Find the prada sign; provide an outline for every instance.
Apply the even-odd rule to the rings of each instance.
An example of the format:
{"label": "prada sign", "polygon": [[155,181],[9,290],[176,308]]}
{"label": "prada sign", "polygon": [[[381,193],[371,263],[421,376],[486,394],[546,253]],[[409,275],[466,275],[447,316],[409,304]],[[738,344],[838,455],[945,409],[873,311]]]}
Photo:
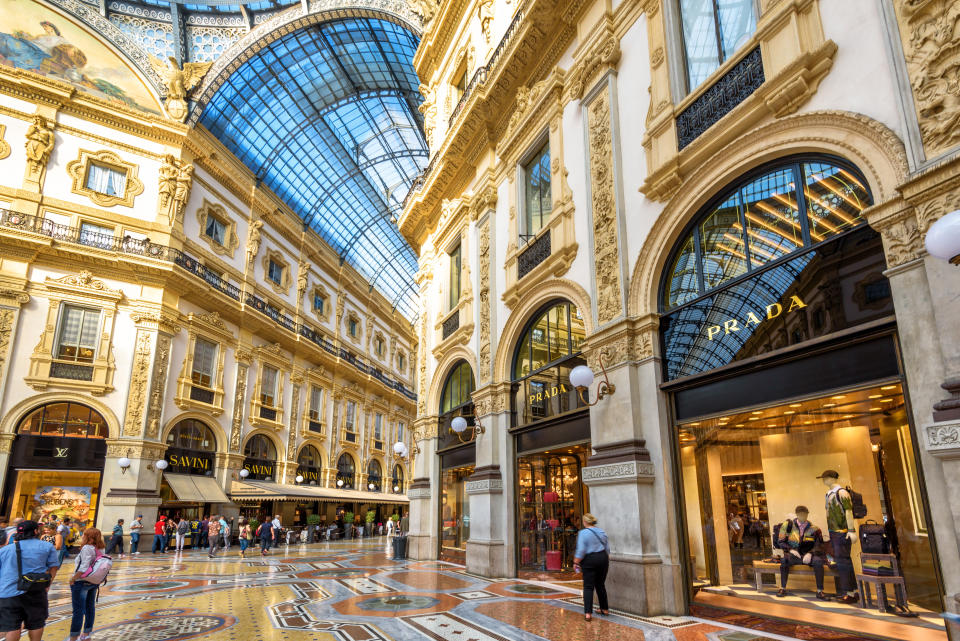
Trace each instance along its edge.
{"label": "prada sign", "polygon": [[16,436],[11,455],[11,463],[12,467],[75,469],[103,469],[106,452],[106,443],[105,439],[32,435],[25,434]]}
{"label": "prada sign", "polygon": [[166,460],[169,465],[168,469],[170,473],[188,474],[197,475],[212,476],[214,469],[214,460],[213,453],[190,450],[178,448],[168,448],[166,455]]}
{"label": "prada sign", "polygon": [[777,302],[765,306],[762,311],[748,311],[743,318],[731,318],[723,321],[722,325],[712,325],[706,326],[706,333],[708,340],[713,341],[715,336],[719,335],[722,331],[724,335],[750,328],[751,325],[760,325],[763,321],[775,319],[785,313],[790,313],[807,306],[798,295],[792,295],[782,303]]}

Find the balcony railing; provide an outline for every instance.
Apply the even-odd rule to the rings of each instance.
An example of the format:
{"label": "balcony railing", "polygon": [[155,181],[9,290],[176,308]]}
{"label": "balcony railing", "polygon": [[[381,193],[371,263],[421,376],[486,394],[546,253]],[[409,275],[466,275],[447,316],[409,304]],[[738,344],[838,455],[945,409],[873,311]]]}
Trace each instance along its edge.
{"label": "balcony railing", "polygon": [[[112,235],[95,233],[56,223],[44,218],[0,208],[0,228],[23,231],[44,236],[60,242],[75,244],[133,256],[141,256],[174,264],[197,277],[218,291],[237,301],[255,309],[278,325],[304,338],[332,355],[345,360],[362,372],[375,378],[388,387],[415,401],[417,397],[415,393],[400,382],[377,372],[362,359],[343,348],[339,348],[318,330],[302,323],[298,324],[293,318],[266,301],[251,293],[242,296],[241,289],[205,266],[197,259],[177,249],[154,243],[147,239],[136,239],[130,236],[118,237]],[[59,378],[71,378],[90,375],[85,371],[57,365],[56,370]]]}

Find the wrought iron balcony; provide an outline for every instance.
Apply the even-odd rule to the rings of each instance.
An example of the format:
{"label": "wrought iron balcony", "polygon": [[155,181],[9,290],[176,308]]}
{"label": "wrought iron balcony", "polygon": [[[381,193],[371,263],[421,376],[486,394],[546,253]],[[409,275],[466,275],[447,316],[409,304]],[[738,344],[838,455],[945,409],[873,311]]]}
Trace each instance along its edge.
{"label": "wrought iron balcony", "polygon": [[67,362],[52,361],[50,365],[50,370],[49,374],[50,378],[83,381],[92,381],[94,372],[93,366]]}
{"label": "wrought iron balcony", "polygon": [[446,339],[456,331],[460,326],[459,310],[456,310],[456,312],[444,321],[442,325],[442,339]]}
{"label": "wrought iron balcony", "polygon": [[266,407],[264,406],[260,406],[259,411],[259,416],[263,419],[272,421],[276,421],[277,416],[277,412],[275,409]]}
{"label": "wrought iron balcony", "polygon": [[212,405],[214,402],[214,393],[213,391],[196,386],[191,386],[190,395],[190,399]]}
{"label": "wrought iron balcony", "polygon": [[532,243],[518,256],[517,263],[517,280],[521,279],[549,257],[551,254],[551,232],[549,229]]}

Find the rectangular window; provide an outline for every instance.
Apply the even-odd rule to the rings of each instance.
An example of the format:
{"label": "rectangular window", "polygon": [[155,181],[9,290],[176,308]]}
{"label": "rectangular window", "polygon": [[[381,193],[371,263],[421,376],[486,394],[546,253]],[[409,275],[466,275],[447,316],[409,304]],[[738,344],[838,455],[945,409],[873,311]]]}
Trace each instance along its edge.
{"label": "rectangular window", "polygon": [[453,106],[455,107],[463,96],[465,92],[467,84],[467,71],[465,68],[462,73],[458,76],[456,81],[453,84]]}
{"label": "rectangular window", "polygon": [[211,388],[218,348],[218,344],[198,337],[195,344],[192,377],[192,383]]}
{"label": "rectangular window", "polygon": [[751,39],[756,27],[755,0],[679,0],[681,17],[683,41],[685,50],[688,91],[693,91],[715,70]]}
{"label": "rectangular window", "polygon": [[125,170],[121,170],[94,162],[91,162],[88,166],[85,184],[85,187],[90,190],[101,194],[123,198],[125,191],[125,186],[127,175]]}
{"label": "rectangular window", "polygon": [[350,319],[348,322],[348,329],[349,333],[352,337],[356,338],[358,333],[358,324],[356,320]]}
{"label": "rectangular window", "polygon": [[449,255],[450,268],[449,281],[449,307],[451,310],[455,308],[459,302],[461,291],[461,284],[462,262],[461,247],[459,244]]}
{"label": "rectangular window", "polygon": [[533,156],[523,168],[524,180],[524,201],[526,229],[524,234],[531,236],[536,235],[548,220],[552,209],[550,155],[549,140]]}
{"label": "rectangular window", "polygon": [[105,227],[90,223],[83,222],[80,227],[79,242],[84,245],[108,249],[113,248],[114,236],[114,229],[109,227]]}
{"label": "rectangular window", "polygon": [[224,222],[213,216],[208,214],[207,216],[204,234],[218,244],[223,245],[225,244],[226,226]]}
{"label": "rectangular window", "polygon": [[405,371],[405,358],[404,354],[401,353],[398,357],[398,367],[401,372]]}
{"label": "rectangular window", "polygon": [[398,421],[397,426],[397,441],[404,442],[404,438],[405,426],[402,421]]}
{"label": "rectangular window", "polygon": [[378,356],[382,357],[384,350],[384,341],[378,337],[376,340],[376,352]]}
{"label": "rectangular window", "polygon": [[268,278],[278,285],[282,284],[284,270],[283,266],[271,259],[268,264]]}
{"label": "rectangular window", "polygon": [[264,366],[262,371],[260,397],[260,404],[271,407],[276,407],[276,399],[278,370],[269,366]]}
{"label": "rectangular window", "polygon": [[352,401],[347,401],[345,416],[345,431],[351,432],[355,432],[356,403]]}
{"label": "rectangular window", "polygon": [[309,408],[309,419],[313,421],[320,421],[323,402],[323,389],[319,387],[313,386],[311,388]]}
{"label": "rectangular window", "polygon": [[374,435],[374,439],[379,441],[382,440],[382,433],[383,415],[379,413],[375,414]]}
{"label": "rectangular window", "polygon": [[313,305],[314,310],[320,314],[324,314],[325,305],[325,301],[324,297],[318,294],[314,294]]}
{"label": "rectangular window", "polygon": [[100,317],[100,311],[71,305],[64,305],[61,314],[56,353],[56,359],[88,363],[92,362],[95,356],[99,331]]}

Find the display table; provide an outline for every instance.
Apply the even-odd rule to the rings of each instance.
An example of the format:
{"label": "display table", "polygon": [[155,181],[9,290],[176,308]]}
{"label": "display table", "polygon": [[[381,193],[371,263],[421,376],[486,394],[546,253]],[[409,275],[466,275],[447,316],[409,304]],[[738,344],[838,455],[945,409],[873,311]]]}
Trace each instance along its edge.
{"label": "display table", "polygon": [[902,608],[907,608],[907,599],[905,581],[900,572],[899,564],[894,554],[876,554],[862,553],[860,562],[865,565],[871,562],[889,565],[893,575],[884,575],[857,573],[856,577],[861,607],[873,607],[871,589],[871,585],[875,587],[877,594],[877,608],[882,613],[887,612],[887,604],[886,585],[893,585],[895,599],[898,606]]}
{"label": "display table", "polygon": [[[755,577],[755,584],[758,592],[763,592],[763,575],[768,574],[774,575],[774,588],[777,584],[777,577],[779,577],[780,565],[780,561],[771,561],[755,560],[753,563],[753,569]],[[813,567],[806,565],[795,565],[790,568],[790,576],[801,575],[814,576]],[[836,583],[836,573],[835,566],[825,565],[824,570],[825,577],[829,575],[834,577]]]}

